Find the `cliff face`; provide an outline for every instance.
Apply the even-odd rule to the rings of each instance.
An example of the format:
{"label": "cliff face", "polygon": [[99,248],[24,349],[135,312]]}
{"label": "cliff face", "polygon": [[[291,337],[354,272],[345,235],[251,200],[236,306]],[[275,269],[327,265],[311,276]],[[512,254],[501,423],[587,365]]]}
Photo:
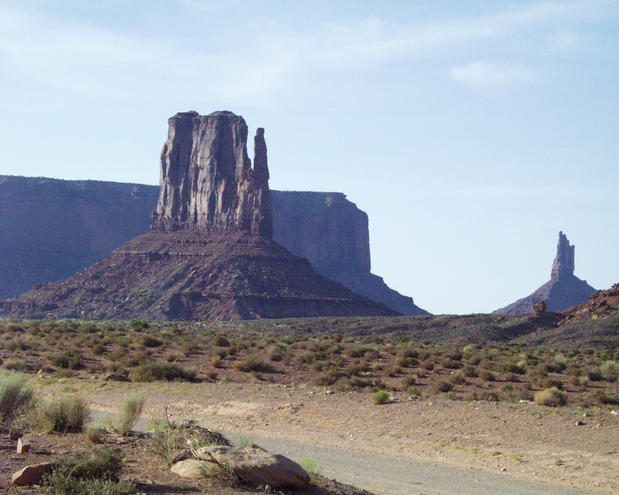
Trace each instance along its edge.
{"label": "cliff face", "polygon": [[295,254],[309,260],[316,271],[342,284],[354,292],[381,303],[394,310],[406,315],[427,314],[424,310],[416,306],[412,298],[405,296],[390,288],[385,284],[382,278],[371,273],[368,220],[368,216],[341,193],[300,192],[296,191],[272,191],[274,208],[274,239]]}
{"label": "cliff face", "polygon": [[[41,283],[60,280],[103,259],[125,242],[148,231],[150,214],[157,208],[156,227],[164,208],[159,209],[160,187],[152,186],[93,181],[70,181],[41,178],[0,176],[0,300],[15,296]],[[351,290],[404,314],[425,313],[413,303],[413,299],[390,289],[381,278],[371,273],[367,215],[339,193],[271,191],[273,215],[273,239],[296,255],[308,259],[317,272],[341,283]],[[255,153],[254,169],[264,170],[268,181],[268,168],[259,166],[259,156],[266,156],[266,145],[264,153]]]}
{"label": "cliff face", "polygon": [[0,299],[11,297],[26,291],[40,283],[62,279],[108,256],[116,247],[148,230],[149,217],[157,200],[158,188],[151,186],[93,181],[67,181],[44,178],[32,178],[0,176]]}
{"label": "cliff face", "polygon": [[185,229],[203,232],[233,232],[244,231],[257,235],[272,236],[272,210],[268,181],[269,177],[264,130],[259,128],[254,140],[255,154],[255,164],[253,169],[246,148],[248,129],[243,118],[230,112],[216,112],[202,117],[196,112],[177,113],[169,121],[168,138],[161,153],[161,188],[157,206],[152,218],[152,230],[169,231]]}
{"label": "cliff face", "polygon": [[256,162],[253,168],[246,152],[247,128],[243,119],[229,112],[218,112],[205,116],[189,112],[176,115],[169,120],[169,135],[161,154],[161,186],[159,198],[152,220],[152,231],[129,241],[114,251],[111,256],[64,280],[38,286],[15,298],[0,302],[0,316],[23,318],[133,318],[198,320],[338,316],[390,315],[397,314],[384,306],[355,294],[341,285],[315,272],[307,260],[295,256],[272,240],[272,218],[266,150],[262,128],[255,138]]}
{"label": "cliff face", "polygon": [[564,311],[586,301],[596,290],[585,282],[574,275],[575,261],[575,246],[571,245],[564,233],[560,232],[557,247],[557,253],[551,269],[551,279],[530,295],[496,311],[497,314],[530,313],[534,312],[533,305],[544,300],[547,306],[547,311],[554,312]]}

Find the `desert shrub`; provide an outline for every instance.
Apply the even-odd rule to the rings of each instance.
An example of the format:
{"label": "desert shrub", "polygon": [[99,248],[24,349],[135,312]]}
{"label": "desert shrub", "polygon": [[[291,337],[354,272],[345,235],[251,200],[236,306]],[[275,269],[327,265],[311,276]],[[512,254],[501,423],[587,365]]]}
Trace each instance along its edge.
{"label": "desert shrub", "polygon": [[141,330],[146,329],[150,326],[148,322],[144,320],[136,320],[132,321],[130,326],[134,329],[137,330]]}
{"label": "desert shrub", "polygon": [[220,347],[230,347],[230,341],[224,336],[222,335],[218,335],[214,337],[213,341],[213,345]]}
{"label": "desert shrub", "polygon": [[421,367],[424,369],[429,371],[434,369],[434,362],[430,359],[426,359],[421,363]]}
{"label": "desert shrub", "polygon": [[140,343],[143,347],[152,348],[160,347],[163,343],[161,340],[153,336],[149,335],[145,335],[140,339]]}
{"label": "desert shrub", "polygon": [[131,376],[132,380],[139,382],[166,381],[195,381],[198,372],[194,369],[181,366],[174,363],[163,363],[159,362],[139,366],[132,371]]}
{"label": "desert shrub", "polygon": [[479,372],[479,378],[480,378],[486,381],[495,381],[495,376],[491,371],[484,369]]}
{"label": "desert shrub", "polygon": [[280,362],[282,361],[284,356],[283,351],[281,348],[276,346],[271,346],[273,347],[269,348],[268,355],[269,360],[275,362]]}
{"label": "desert shrub", "polygon": [[7,359],[4,363],[4,368],[11,371],[18,371],[20,372],[27,371],[28,367],[25,360],[21,358],[14,358],[12,359]]}
{"label": "desert shrub", "polygon": [[246,372],[257,372],[272,373],[276,371],[274,367],[270,364],[258,358],[254,357],[249,357],[242,361],[234,363],[234,368],[239,371]]}
{"label": "desert shrub", "polygon": [[336,369],[331,369],[321,374],[313,380],[313,384],[319,386],[328,386],[332,385],[337,382],[341,375]]}
{"label": "desert shrub", "polygon": [[313,459],[308,457],[303,457],[305,458],[300,459],[298,463],[308,474],[311,480],[313,481],[317,480],[320,476],[322,471],[321,467],[317,461]]}
{"label": "desert shrub", "polygon": [[515,363],[505,363],[503,366],[503,371],[507,373],[511,373],[520,375],[524,375],[527,371],[522,367]]}
{"label": "desert shrub", "polygon": [[89,441],[94,444],[98,444],[102,442],[105,436],[106,432],[105,428],[97,427],[88,427],[86,430],[86,436]]}
{"label": "desert shrub", "polygon": [[594,399],[601,404],[612,405],[619,405],[619,394],[609,394],[601,390],[597,390],[593,394]]}
{"label": "desert shrub", "polygon": [[615,361],[611,360],[606,360],[600,367],[600,372],[603,379],[609,382],[613,382],[617,381],[617,377],[619,373],[619,365]]}
{"label": "desert shrub", "polygon": [[390,395],[387,391],[383,390],[379,390],[371,395],[372,402],[376,405],[387,404],[390,400]]}
{"label": "desert shrub", "polygon": [[462,384],[466,383],[465,376],[464,372],[462,370],[458,370],[450,376],[449,381],[453,384],[455,385]]}
{"label": "desert shrub", "polygon": [[417,382],[417,375],[410,375],[406,377],[405,377],[403,382],[405,387],[409,387],[416,384]]}
{"label": "desert shrub", "polygon": [[433,389],[435,393],[448,392],[453,389],[454,385],[451,383],[447,381],[439,381],[433,385]]}
{"label": "desert shrub", "polygon": [[536,404],[545,406],[554,407],[562,406],[566,404],[567,400],[567,394],[555,387],[545,389],[534,394],[534,400]]}
{"label": "desert shrub", "polygon": [[0,422],[10,423],[20,414],[26,411],[32,403],[34,394],[32,390],[26,387],[24,377],[17,375],[0,376]]}
{"label": "desert shrub", "polygon": [[592,381],[601,381],[603,377],[601,372],[599,368],[591,368],[586,371],[586,375],[589,380]]}
{"label": "desert shrub", "polygon": [[479,373],[475,367],[470,365],[465,365],[462,369],[464,376],[472,378],[473,377],[477,377]]}
{"label": "desert shrub", "polygon": [[33,428],[47,432],[68,433],[74,433],[81,432],[90,419],[91,415],[90,411],[85,401],[78,397],[66,397],[44,402],[33,408],[32,413],[28,419],[28,422]]}
{"label": "desert shrub", "polygon": [[441,362],[441,364],[444,368],[451,369],[457,369],[462,367],[462,363],[451,358],[452,357],[446,357],[448,358],[444,358]]}
{"label": "desert shrub", "polygon": [[135,490],[132,484],[118,481],[118,476],[122,470],[122,456],[119,450],[113,450],[107,446],[92,450],[87,453],[79,453],[55,462],[51,474],[44,478],[45,493],[49,495],[83,495],[87,494],[120,495],[130,494]]}
{"label": "desert shrub", "polygon": [[143,410],[145,401],[145,397],[141,395],[133,394],[124,397],[120,404],[118,416],[112,427],[115,431],[123,436],[130,432],[137,422]]}
{"label": "desert shrub", "polygon": [[69,351],[65,351],[60,353],[55,354],[50,357],[50,361],[57,367],[65,369],[78,370],[84,368],[84,363],[81,354],[74,352]]}

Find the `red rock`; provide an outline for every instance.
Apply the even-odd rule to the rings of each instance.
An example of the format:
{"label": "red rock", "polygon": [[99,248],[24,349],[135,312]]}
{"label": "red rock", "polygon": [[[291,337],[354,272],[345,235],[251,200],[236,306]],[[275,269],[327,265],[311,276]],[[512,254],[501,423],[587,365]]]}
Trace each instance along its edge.
{"label": "red rock", "polygon": [[28,466],[27,466],[12,475],[12,483],[15,485],[22,486],[38,484],[44,475],[51,471],[53,463],[47,462]]}

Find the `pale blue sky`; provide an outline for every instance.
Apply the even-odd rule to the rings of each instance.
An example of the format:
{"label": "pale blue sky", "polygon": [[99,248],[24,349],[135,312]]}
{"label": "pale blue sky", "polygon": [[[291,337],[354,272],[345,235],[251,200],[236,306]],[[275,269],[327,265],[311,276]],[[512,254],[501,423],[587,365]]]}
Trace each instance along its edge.
{"label": "pale blue sky", "polygon": [[528,294],[548,279],[559,229],[576,245],[576,274],[597,288],[607,288],[619,280],[619,1],[316,1],[204,1],[192,0],[130,1],[0,0],[0,145],[0,174],[158,183],[158,155],[166,135],[168,116],[191,109],[204,113],[225,109],[243,115],[251,128],[265,126],[273,189],[340,191],[369,214],[373,271],[432,313],[488,312]]}

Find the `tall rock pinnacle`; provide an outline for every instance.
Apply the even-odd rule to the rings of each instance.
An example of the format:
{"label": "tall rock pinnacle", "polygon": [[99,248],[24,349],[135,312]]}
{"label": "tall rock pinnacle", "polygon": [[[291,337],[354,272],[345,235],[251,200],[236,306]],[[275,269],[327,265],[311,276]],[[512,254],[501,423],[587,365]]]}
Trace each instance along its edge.
{"label": "tall rock pinnacle", "polygon": [[253,170],[247,152],[247,125],[242,117],[226,111],[217,112],[204,116],[192,111],[179,113],[170,118],[168,136],[161,153],[161,189],[158,203],[151,222],[152,229],[162,231],[191,230],[203,232],[247,232],[272,238],[272,208],[268,181],[269,177],[264,130],[259,127],[255,140],[255,157]]}
{"label": "tall rock pinnacle", "polygon": [[574,276],[574,268],[575,246],[569,244],[567,237],[560,231],[559,234],[559,238],[557,246],[557,253],[552,266],[551,276],[551,280],[556,281],[568,278]]}
{"label": "tall rock pinnacle", "polygon": [[523,313],[530,313],[534,311],[536,306],[543,302],[549,312],[563,311],[586,301],[595,289],[574,275],[574,267],[575,247],[571,245],[563,232],[559,232],[559,238],[557,246],[557,253],[552,266],[551,279],[527,297],[520,299],[509,305],[494,311],[500,314]]}

